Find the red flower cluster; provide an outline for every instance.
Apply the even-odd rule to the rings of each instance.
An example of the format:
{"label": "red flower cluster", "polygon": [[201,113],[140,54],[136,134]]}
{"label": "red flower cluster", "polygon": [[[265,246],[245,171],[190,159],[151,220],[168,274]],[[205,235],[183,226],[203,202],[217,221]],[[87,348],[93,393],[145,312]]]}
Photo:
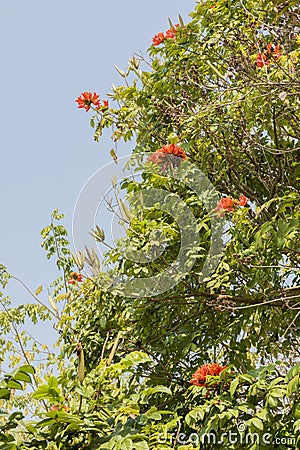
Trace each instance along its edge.
{"label": "red flower cluster", "polygon": [[153,46],[157,46],[161,44],[165,39],[175,39],[177,30],[180,26],[180,24],[176,24],[168,30],[167,29],[166,33],[161,32],[155,35],[152,40],[152,44]]}
{"label": "red flower cluster", "polygon": [[256,63],[257,67],[262,67],[271,63],[271,58],[275,59],[273,60],[278,60],[282,55],[280,48],[278,45],[270,44],[268,44],[266,49],[264,53],[259,53],[257,54]]}
{"label": "red flower cluster", "polygon": [[148,161],[153,163],[154,164],[161,165],[163,170],[165,171],[171,162],[173,166],[177,166],[180,164],[180,160],[176,158],[171,159],[173,160],[168,159],[168,155],[174,155],[183,160],[187,160],[187,156],[185,152],[181,147],[177,146],[175,144],[171,144],[164,146],[159,149],[148,158]]}
{"label": "red flower cluster", "polygon": [[78,272],[71,272],[68,282],[70,284],[75,284],[77,282],[81,282],[83,281],[82,276],[83,275],[76,273]]}
{"label": "red flower cluster", "polygon": [[240,195],[239,200],[239,206],[245,206],[248,202],[248,198],[246,196],[242,195]]}
{"label": "red flower cluster", "polygon": [[174,144],[170,144],[162,147],[155,152],[148,160],[156,163],[157,161],[161,156],[161,155],[168,154],[172,154],[186,161],[187,157],[187,156],[185,152],[181,147],[177,146]]}
{"label": "red flower cluster", "polygon": [[61,410],[68,411],[69,408],[66,406],[58,405],[54,405],[50,407],[50,411],[59,411]]}
{"label": "red flower cluster", "polygon": [[248,203],[248,199],[244,195],[240,195],[239,199],[233,199],[230,197],[226,197],[221,199],[217,204],[217,205],[215,209],[216,212],[221,212],[222,215],[226,212],[232,212],[237,209],[238,206],[244,206]]}
{"label": "red flower cluster", "polygon": [[157,34],[153,37],[152,42],[152,44],[153,46],[157,46],[161,44],[165,39],[165,36],[163,32],[161,32]]}
{"label": "red flower cluster", "polygon": [[208,385],[212,386],[208,382],[207,377],[210,376],[219,376],[221,372],[227,368],[227,366],[222,366],[218,364],[214,363],[210,363],[202,366],[192,375],[192,380],[191,378],[190,383],[195,385],[196,386],[202,386],[207,387]]}
{"label": "red flower cluster", "polygon": [[[88,112],[91,107],[92,106],[93,106],[97,109],[101,108],[100,97],[96,92],[92,93],[93,92],[84,92],[74,101],[78,103],[78,108],[83,108]],[[108,108],[108,101],[104,99],[102,108]]]}

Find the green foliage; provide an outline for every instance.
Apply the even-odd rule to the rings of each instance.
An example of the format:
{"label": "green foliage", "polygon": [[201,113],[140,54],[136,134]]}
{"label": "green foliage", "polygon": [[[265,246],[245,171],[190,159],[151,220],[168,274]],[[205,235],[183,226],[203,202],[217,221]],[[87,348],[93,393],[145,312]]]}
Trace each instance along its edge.
{"label": "green foliage", "polygon": [[74,263],[69,246],[69,242],[67,239],[68,233],[64,226],[58,223],[63,219],[64,215],[59,213],[57,209],[51,213],[51,223],[40,232],[43,239],[41,245],[47,253],[47,258],[49,259],[54,256],[57,258],[56,263],[58,269],[62,271],[63,277],[58,279],[53,282],[54,292],[55,295],[59,294],[64,288],[67,292],[67,277],[70,273]]}
{"label": "green foliage", "polygon": [[[214,215],[215,204],[209,209],[199,198],[186,178],[171,175],[183,173],[184,163],[165,170],[153,163],[151,171],[145,170],[138,179],[124,179],[121,187],[131,208],[117,198],[122,222],[128,224],[127,236],[107,252],[103,268],[93,250],[71,254],[66,230],[61,224],[62,215],[53,211],[50,225],[42,230],[43,245],[48,259],[55,257],[61,275],[48,290],[49,307],[41,286],[33,296],[38,304],[12,307],[9,298],[1,296],[1,358],[10,353],[14,372],[1,380],[0,393],[4,417],[0,430],[1,449],[179,449],[241,449],[252,450],[300,448],[299,347],[300,256],[299,155],[299,7],[296,1],[209,0],[198,3],[188,24],[181,23],[176,33],[148,51],[149,59],[133,56],[126,71],[118,70],[125,83],[114,88],[110,96],[118,106],[100,110],[90,119],[97,141],[105,128],[112,127],[112,141],[136,139],[135,154],[154,152],[168,144],[175,144],[185,150],[189,162],[202,171],[222,195],[235,199],[244,194],[249,200],[247,204],[224,211],[224,217]],[[181,229],[174,217],[158,203],[142,210],[137,199],[141,192],[158,192],[152,189],[168,191],[168,198],[175,198],[180,217],[189,206],[195,220],[199,241],[189,251],[190,270],[177,280],[176,286],[159,295],[140,295],[125,296],[105,287],[112,274],[119,280],[138,280],[143,290],[144,278],[154,277],[171,265],[181,249]],[[49,353],[47,365],[38,365],[39,350],[37,343],[30,354],[36,369],[35,375],[28,363],[30,337],[19,328],[25,324],[27,316],[35,323],[51,318],[59,334],[57,355]],[[202,272],[212,238],[212,216],[220,230],[226,220],[226,231],[222,237],[226,245],[217,269],[203,280]],[[228,366],[220,375],[209,374],[204,383],[192,387],[190,379],[199,367],[212,361]],[[137,261],[126,257],[128,249],[145,253],[157,246],[163,235],[165,247],[153,262]],[[75,265],[87,275],[84,280],[69,285],[68,280]],[[91,233],[98,242],[107,246],[104,233],[99,225]],[[3,289],[12,276],[0,265],[0,282]],[[14,397],[13,390],[23,388],[22,394]]]}

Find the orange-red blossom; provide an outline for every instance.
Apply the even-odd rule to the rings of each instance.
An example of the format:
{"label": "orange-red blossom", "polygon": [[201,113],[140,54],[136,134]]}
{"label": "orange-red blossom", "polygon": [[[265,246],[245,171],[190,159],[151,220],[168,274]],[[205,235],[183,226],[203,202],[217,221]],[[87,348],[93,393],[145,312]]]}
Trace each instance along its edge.
{"label": "orange-red blossom", "polygon": [[256,63],[257,67],[262,67],[271,63],[271,58],[275,59],[273,60],[278,60],[282,55],[282,51],[281,53],[280,48],[278,45],[271,44],[268,44],[266,49],[263,53],[259,53],[257,54]]}
{"label": "orange-red blossom", "polygon": [[[163,170],[166,170],[170,162],[170,161],[167,160],[166,156],[169,155],[173,155],[183,160],[187,160],[187,156],[185,152],[181,147],[177,146],[174,144],[170,144],[164,146],[160,148],[148,158],[148,161],[153,163],[154,164],[161,165]],[[180,164],[180,160],[175,158],[174,157],[174,161],[171,162],[175,163],[173,164],[177,166]]]}
{"label": "orange-red blossom", "polygon": [[220,213],[223,214],[226,212],[232,212],[236,210],[238,206],[244,206],[248,203],[248,199],[245,195],[240,195],[239,199],[234,199],[230,196],[222,198],[217,204],[215,211]]}
{"label": "orange-red blossom", "polygon": [[180,26],[180,24],[175,24],[175,25],[170,28],[170,29],[166,31],[166,33],[161,32],[155,35],[152,40],[152,44],[153,46],[157,46],[161,44],[165,39],[175,39],[177,30]]}
{"label": "orange-red blossom", "polygon": [[68,407],[64,405],[65,406],[61,405],[54,405],[50,407],[50,411],[59,411],[61,410],[68,411],[69,408]]}
{"label": "orange-red blossom", "polygon": [[153,46],[157,46],[161,44],[165,39],[165,36],[163,32],[161,32],[157,34],[152,38],[152,44]]}
{"label": "orange-red blossom", "polygon": [[91,107],[92,106],[97,109],[104,109],[108,108],[108,102],[107,100],[103,100],[103,105],[102,107],[100,101],[100,97],[95,91],[94,93],[85,91],[74,101],[78,103],[78,108],[84,108],[87,113]]}
{"label": "orange-red blossom", "polygon": [[76,272],[71,272],[69,278],[68,283],[71,284],[75,284],[77,282],[81,282],[83,281],[82,276],[82,275]]}
{"label": "orange-red blossom", "polygon": [[149,157],[149,160],[156,159],[161,155],[164,154],[172,154],[176,156],[182,158],[180,159],[186,160],[187,158],[187,156],[185,152],[181,147],[177,146],[174,144],[168,144],[170,145],[166,145],[158,149],[154,154]]}
{"label": "orange-red blossom", "polygon": [[210,363],[208,364],[203,365],[192,375],[192,379],[190,381],[191,384],[202,387],[212,386],[212,384],[208,382],[207,376],[219,376],[221,372],[227,368],[227,366],[222,366],[216,363]]}

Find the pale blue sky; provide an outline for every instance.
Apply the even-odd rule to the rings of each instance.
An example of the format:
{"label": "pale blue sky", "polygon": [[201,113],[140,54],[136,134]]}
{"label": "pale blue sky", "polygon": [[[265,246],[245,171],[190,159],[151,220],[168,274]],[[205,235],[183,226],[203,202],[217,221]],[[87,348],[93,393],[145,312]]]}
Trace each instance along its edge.
{"label": "pale blue sky", "polygon": [[[187,22],[189,14],[195,7],[195,0],[153,0],[149,2],[134,0],[104,2],[93,0],[87,2],[72,0],[46,2],[39,0],[0,0],[1,27],[0,31],[2,68],[0,73],[1,91],[1,131],[0,135],[1,155],[1,226],[0,262],[6,265],[8,270],[24,280],[34,290],[41,284],[50,283],[57,274],[53,263],[48,263],[40,246],[39,232],[49,221],[51,211],[56,208],[66,214],[65,224],[70,231],[75,201],[84,183],[99,168],[110,160],[109,151],[112,146],[107,137],[99,143],[94,143],[89,125],[89,114],[77,109],[74,99],[83,91],[97,91],[103,99],[113,83],[121,84],[122,80],[115,69],[115,65],[125,69],[127,61],[135,51],[145,53],[150,44],[153,35],[168,28],[168,17],[177,22],[179,13]],[[18,304],[30,299],[25,292],[12,283],[8,291]],[[130,144],[123,148],[128,152],[134,145]]]}

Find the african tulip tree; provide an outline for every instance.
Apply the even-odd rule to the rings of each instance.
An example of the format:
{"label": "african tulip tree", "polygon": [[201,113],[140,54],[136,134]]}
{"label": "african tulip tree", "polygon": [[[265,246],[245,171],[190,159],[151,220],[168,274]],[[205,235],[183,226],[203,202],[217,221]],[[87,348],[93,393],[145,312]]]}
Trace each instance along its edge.
{"label": "african tulip tree", "polygon": [[[78,106],[90,114],[95,140],[100,139],[103,128],[112,128],[113,142],[135,139],[136,165],[145,156],[139,178],[124,178],[119,186],[130,204],[130,209],[119,199],[123,222],[127,222],[127,240],[120,240],[105,255],[106,269],[101,268],[95,251],[78,252],[72,257],[66,249],[58,260],[68,283],[56,285],[54,297],[68,299],[59,312],[55,302],[56,328],[60,330],[59,378],[49,377],[36,390],[32,398],[44,401],[43,420],[24,430],[25,441],[12,448],[189,449],[241,448],[246,449],[300,448],[297,439],[300,427],[299,381],[300,219],[299,194],[299,77],[300,67],[299,8],[295,0],[285,2],[222,0],[198,3],[189,23],[180,22],[154,36],[147,59],[134,55],[125,71],[119,70],[125,85],[114,87],[109,100],[100,101],[99,94],[85,91],[77,99]],[[159,284],[159,274],[168,271],[180,253],[182,239],[196,230],[196,237],[188,243],[184,268],[178,266]],[[157,250],[153,259],[128,257],[128,238],[132,254],[147,255],[149,248]],[[43,230],[44,246],[49,252],[54,227]],[[205,272],[207,257],[215,240],[220,251],[214,253],[209,271]],[[64,227],[56,226],[56,242],[66,248]],[[105,244],[105,237],[100,224],[92,233],[97,241]],[[161,191],[166,191],[172,203],[166,207]],[[62,361],[76,351],[75,356],[68,365]],[[147,207],[141,209],[141,195]],[[148,290],[146,278],[153,283]],[[206,197],[200,192],[205,184]],[[117,160],[116,149],[111,155]]]}

